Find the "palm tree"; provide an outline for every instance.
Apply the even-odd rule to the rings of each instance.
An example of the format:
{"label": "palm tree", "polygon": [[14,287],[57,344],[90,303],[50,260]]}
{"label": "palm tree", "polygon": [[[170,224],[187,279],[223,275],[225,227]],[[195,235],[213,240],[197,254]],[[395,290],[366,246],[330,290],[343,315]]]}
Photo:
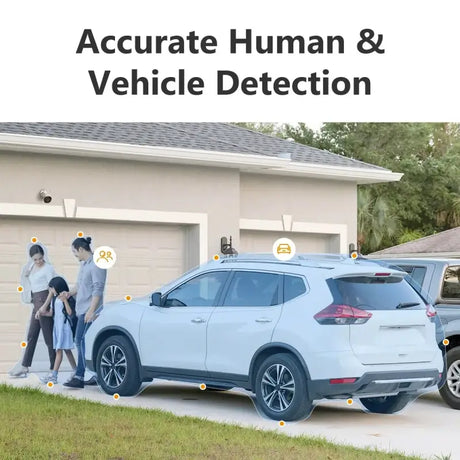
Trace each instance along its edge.
{"label": "palm tree", "polygon": [[397,232],[400,226],[399,220],[395,215],[391,214],[388,204],[382,196],[374,197],[371,189],[365,188],[358,188],[358,236],[357,240],[358,246],[358,252],[361,253],[364,248],[368,252],[372,252],[378,250],[384,238],[387,237],[392,238]]}

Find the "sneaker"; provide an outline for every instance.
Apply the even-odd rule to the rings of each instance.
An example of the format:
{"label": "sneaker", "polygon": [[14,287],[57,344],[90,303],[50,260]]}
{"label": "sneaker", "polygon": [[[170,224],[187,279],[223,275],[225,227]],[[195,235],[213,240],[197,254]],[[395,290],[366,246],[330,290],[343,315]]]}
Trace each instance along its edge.
{"label": "sneaker", "polygon": [[49,375],[44,377],[43,376],[40,380],[43,382],[41,383],[48,384],[50,382],[54,384],[56,384],[58,383],[57,378],[57,376]]}
{"label": "sneaker", "polygon": [[[53,381],[52,378],[53,380],[53,376],[52,374],[48,374],[48,375],[41,377],[40,380],[42,383],[46,384],[51,381]],[[52,382],[55,383],[57,382]]]}
{"label": "sneaker", "polygon": [[98,383],[96,376],[92,375],[91,378],[83,382],[85,386],[90,386],[97,385]]}
{"label": "sneaker", "polygon": [[75,378],[76,372],[77,371],[73,371],[71,375],[67,381],[65,382],[67,383],[71,381]]}
{"label": "sneaker", "polygon": [[84,382],[83,380],[76,377],[74,377],[74,378],[67,382],[63,384],[65,387],[72,388],[84,388]]}
{"label": "sneaker", "polygon": [[15,371],[13,371],[9,373],[10,377],[23,378],[27,377],[28,375],[28,368],[22,366],[22,367]]}

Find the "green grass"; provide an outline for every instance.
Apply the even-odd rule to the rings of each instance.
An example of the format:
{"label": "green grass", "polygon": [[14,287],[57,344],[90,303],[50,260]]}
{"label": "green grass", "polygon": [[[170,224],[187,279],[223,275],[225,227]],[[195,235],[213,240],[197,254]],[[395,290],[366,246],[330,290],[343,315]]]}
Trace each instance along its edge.
{"label": "green grass", "polygon": [[291,437],[276,433],[216,423],[190,417],[178,417],[161,411],[109,406],[88,401],[76,400],[31,389],[18,389],[0,384],[0,459],[31,459],[52,458],[73,460],[82,459],[148,459],[152,458],[179,459],[279,459],[342,460],[377,459],[415,459],[419,457],[408,457],[395,453],[389,454],[335,445],[319,438]]}

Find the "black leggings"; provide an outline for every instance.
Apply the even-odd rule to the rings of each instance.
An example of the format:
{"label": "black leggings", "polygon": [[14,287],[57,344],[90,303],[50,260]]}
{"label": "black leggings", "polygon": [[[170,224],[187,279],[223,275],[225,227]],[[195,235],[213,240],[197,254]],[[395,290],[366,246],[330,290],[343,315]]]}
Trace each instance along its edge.
{"label": "black leggings", "polygon": [[40,329],[42,330],[44,339],[48,349],[50,364],[50,370],[54,369],[54,363],[56,354],[53,348],[53,327],[54,323],[53,318],[40,315],[39,320],[35,319],[35,316],[39,308],[43,305],[47,298],[48,294],[48,290],[32,293],[32,300],[33,306],[27,338],[27,344],[22,363],[23,367],[30,367],[31,365],[39,335]]}

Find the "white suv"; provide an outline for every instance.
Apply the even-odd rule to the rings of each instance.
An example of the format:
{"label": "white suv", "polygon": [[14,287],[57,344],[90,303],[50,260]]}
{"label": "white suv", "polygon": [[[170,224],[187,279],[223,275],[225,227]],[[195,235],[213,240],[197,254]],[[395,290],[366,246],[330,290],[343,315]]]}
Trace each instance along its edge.
{"label": "white suv", "polygon": [[86,366],[96,371],[101,388],[108,394],[135,395],[142,383],[157,378],[202,383],[217,389],[244,388],[255,393],[257,406],[264,415],[277,420],[298,420],[309,416],[315,401],[325,398],[336,399],[358,398],[370,412],[393,413],[400,410],[421,393],[437,385],[443,370],[442,354],[435,339],[434,311],[403,278],[404,273],[340,256],[297,255],[288,262],[281,262],[272,255],[236,255],[210,262],[192,271],[145,298],[107,304],[86,335]]}

